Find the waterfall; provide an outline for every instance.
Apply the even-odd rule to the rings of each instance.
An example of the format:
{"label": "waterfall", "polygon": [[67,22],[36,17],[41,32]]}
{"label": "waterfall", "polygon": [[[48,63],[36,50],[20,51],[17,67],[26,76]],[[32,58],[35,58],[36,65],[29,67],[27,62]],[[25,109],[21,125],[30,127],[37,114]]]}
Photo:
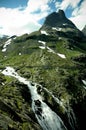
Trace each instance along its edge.
{"label": "waterfall", "polygon": [[64,110],[66,114],[67,117],[66,117],[70,128],[68,129],[75,130],[77,126],[77,123],[75,115],[72,109],[69,105],[69,104],[68,102],[67,107],[65,107],[62,101],[61,101],[56,97],[47,89],[43,87],[44,90],[48,93],[49,93],[49,94],[54,100],[58,105],[59,103],[59,107],[60,105]]}
{"label": "waterfall", "polygon": [[77,127],[77,123],[75,115],[73,111],[70,107],[69,104],[66,111],[68,112],[66,112],[67,114],[68,122],[71,128],[71,130],[75,130]]}
{"label": "waterfall", "polygon": [[42,97],[38,94],[37,89],[37,84],[35,83],[31,83],[33,82],[28,81],[24,78],[18,75],[13,68],[9,67],[6,67],[6,69],[2,71],[3,74],[9,76],[15,77],[17,79],[21,82],[28,86],[29,89],[31,93],[32,103],[32,109],[39,123],[43,130],[67,130],[67,129],[60,117],[53,111],[51,109],[44,101],[43,103]]}

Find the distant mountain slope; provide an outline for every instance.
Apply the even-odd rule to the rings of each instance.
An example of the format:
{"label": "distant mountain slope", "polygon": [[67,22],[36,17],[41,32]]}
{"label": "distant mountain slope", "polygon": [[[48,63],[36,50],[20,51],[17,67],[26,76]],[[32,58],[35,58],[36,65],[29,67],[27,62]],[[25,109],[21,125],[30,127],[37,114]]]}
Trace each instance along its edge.
{"label": "distant mountain slope", "polygon": [[86,37],[86,24],[82,31]]}

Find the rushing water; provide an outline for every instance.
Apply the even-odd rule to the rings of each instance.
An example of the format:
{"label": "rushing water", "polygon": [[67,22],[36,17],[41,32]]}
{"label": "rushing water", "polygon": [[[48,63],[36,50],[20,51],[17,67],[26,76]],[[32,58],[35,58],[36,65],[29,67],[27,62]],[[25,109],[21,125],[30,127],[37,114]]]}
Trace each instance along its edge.
{"label": "rushing water", "polygon": [[31,93],[32,102],[32,106],[33,112],[34,112],[37,119],[39,123],[43,129],[44,130],[67,130],[67,129],[60,117],[53,111],[51,109],[44,101],[43,103],[42,97],[38,94],[37,90],[37,86],[36,88],[37,84],[36,83],[32,83],[29,81],[28,81],[24,78],[18,75],[13,68],[9,67],[5,67],[7,68],[1,72],[5,75],[6,75],[14,77],[20,81],[21,82],[28,86],[29,89]]}
{"label": "rushing water", "polygon": [[69,127],[68,125],[69,130],[75,130],[77,127],[77,123],[75,115],[72,109],[69,105],[69,104],[68,102],[67,107],[65,107],[63,102],[61,101],[56,97],[47,89],[43,87],[43,88],[54,100],[58,105],[59,103],[59,107],[60,106],[64,109],[68,123]]}

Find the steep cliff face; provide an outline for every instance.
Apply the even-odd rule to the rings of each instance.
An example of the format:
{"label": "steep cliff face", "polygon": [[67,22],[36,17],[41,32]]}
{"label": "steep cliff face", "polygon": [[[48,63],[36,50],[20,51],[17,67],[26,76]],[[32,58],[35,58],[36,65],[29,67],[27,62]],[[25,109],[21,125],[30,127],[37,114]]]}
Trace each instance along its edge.
{"label": "steep cliff face", "polygon": [[[61,10],[57,13],[55,12],[49,15],[46,19],[43,26],[37,31],[30,34],[25,34],[19,37],[14,36],[9,38],[1,39],[0,42],[0,114],[0,130],[7,130],[11,129],[16,130],[71,130],[81,130],[86,129],[86,124],[85,126],[86,118],[86,60],[86,43],[83,35],[76,27],[72,22],[67,19],[63,11]],[[81,39],[81,35],[83,36]]]}

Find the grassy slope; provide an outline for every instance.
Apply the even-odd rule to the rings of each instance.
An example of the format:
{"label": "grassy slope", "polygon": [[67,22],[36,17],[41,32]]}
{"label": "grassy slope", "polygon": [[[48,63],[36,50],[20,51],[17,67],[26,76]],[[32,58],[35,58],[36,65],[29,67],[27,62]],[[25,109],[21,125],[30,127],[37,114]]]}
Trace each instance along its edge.
{"label": "grassy slope", "polygon": [[[74,45],[69,44],[69,43],[66,39],[60,40],[56,40],[58,39],[53,37],[52,36],[51,41],[48,41],[49,38],[42,36],[39,37],[40,32],[35,32],[29,36],[27,35],[22,36],[16,39],[9,45],[7,51],[3,54],[0,50],[0,69],[7,67],[5,66],[10,66],[14,67],[19,74],[24,77],[31,81],[39,83],[50,90],[54,95],[62,100],[63,98],[65,104],[73,102],[78,102],[79,100],[83,101],[86,95],[85,91],[81,82],[81,79],[86,78],[86,70],[85,68],[86,62],[85,60],[82,62],[74,60],[73,58],[80,57],[86,54],[86,51],[81,49],[78,47]],[[28,120],[26,116],[26,118],[20,117],[23,115],[23,117],[25,113],[29,113],[29,117],[33,117],[31,121],[32,123],[33,121],[37,122],[35,118],[34,120],[34,115],[32,111],[31,112],[30,103],[31,105],[30,97],[23,95],[24,101],[22,99],[22,95],[21,90],[23,89],[19,89],[19,87],[24,85],[19,84],[14,78],[6,77],[8,76],[4,77],[3,75],[0,75],[1,79],[1,85],[0,90],[1,88],[0,96],[1,102],[4,98],[7,105],[10,101],[12,103],[8,105],[10,106],[15,110],[16,108],[17,117],[18,115],[17,111],[20,113],[21,110],[21,113],[19,117],[20,119],[22,118],[22,124],[20,120],[14,121],[14,120],[10,114],[11,121],[7,124],[11,124],[10,128],[13,127],[17,129],[18,129],[18,124],[17,126],[15,126],[16,122],[20,124],[19,125],[23,129],[25,130],[32,129],[33,126],[33,130],[40,129],[40,128],[37,124],[32,126],[33,123],[27,124]],[[46,50],[41,50],[38,46],[42,43],[38,43],[38,40],[42,40],[47,42],[47,45],[51,48],[56,52],[61,53],[66,55],[66,59],[61,58],[55,54],[47,52]],[[1,109],[2,115],[10,115],[6,111]],[[5,83],[4,88],[3,90],[2,82]],[[51,104],[52,100],[48,98],[48,99]],[[29,101],[25,101],[28,97]],[[20,52],[23,55],[19,55]],[[11,96],[11,99],[7,98]],[[14,103],[14,101],[16,102],[18,103]],[[24,121],[25,119],[25,123],[24,125]]]}

